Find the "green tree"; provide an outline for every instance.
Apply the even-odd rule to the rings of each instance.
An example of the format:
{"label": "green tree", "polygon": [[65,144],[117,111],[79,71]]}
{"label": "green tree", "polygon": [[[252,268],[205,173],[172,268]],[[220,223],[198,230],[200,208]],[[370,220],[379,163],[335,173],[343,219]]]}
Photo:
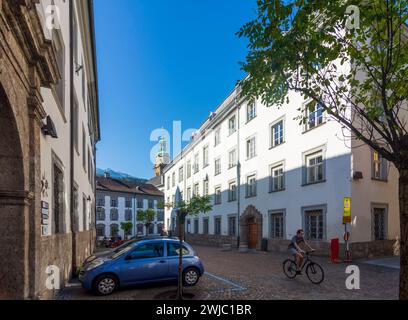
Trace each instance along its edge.
{"label": "green tree", "polygon": [[133,223],[129,221],[127,222],[122,222],[121,225],[121,229],[124,231],[125,239],[127,239],[129,235],[130,235],[133,228]]}
{"label": "green tree", "polygon": [[[408,0],[372,0],[368,1],[330,0],[322,1],[292,0],[257,0],[257,17],[242,27],[237,36],[249,39],[247,59],[241,66],[249,74],[242,84],[242,95],[250,101],[261,99],[266,106],[282,106],[289,103],[288,91],[294,91],[319,104],[330,118],[336,120],[346,129],[353,144],[357,141],[363,142],[394,165],[399,172],[400,240],[401,269],[400,274],[400,299],[408,299],[408,139],[407,124],[408,68],[408,47],[407,42]],[[299,118],[301,124],[306,122],[304,110],[299,109]]]}
{"label": "green tree", "polygon": [[137,213],[137,221],[142,222],[143,224],[146,228],[146,235],[150,234],[149,233],[149,227],[153,224],[155,217],[156,213],[154,209],[148,208],[150,209],[144,210],[138,210]]}
{"label": "green tree", "polygon": [[175,205],[175,209],[177,214],[178,228],[180,244],[179,254],[178,277],[177,299],[182,301],[183,297],[183,274],[182,251],[183,237],[185,226],[185,220],[188,215],[192,216],[196,216],[201,213],[206,214],[212,210],[211,198],[208,196],[200,196],[196,195],[188,202],[184,201],[180,201]]}

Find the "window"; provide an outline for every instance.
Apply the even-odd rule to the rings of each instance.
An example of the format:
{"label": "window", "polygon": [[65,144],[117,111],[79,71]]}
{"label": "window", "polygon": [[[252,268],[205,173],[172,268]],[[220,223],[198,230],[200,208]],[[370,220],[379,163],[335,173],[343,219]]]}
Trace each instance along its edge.
{"label": "window", "polygon": [[125,207],[128,208],[132,208],[132,200],[128,198],[126,198],[125,201]]}
{"label": "window", "polygon": [[152,224],[150,224],[148,228],[148,234],[154,234],[154,225]]}
{"label": "window", "polygon": [[305,131],[307,131],[316,127],[324,123],[324,118],[323,116],[324,112],[323,108],[321,104],[317,104],[316,102],[312,101],[306,105],[306,114],[305,114],[307,123],[306,121]]}
{"label": "window", "polygon": [[284,190],[285,186],[284,172],[284,168],[282,164],[274,167],[272,167],[271,170],[270,192],[275,192]]}
{"label": "window", "polygon": [[126,210],[125,211],[125,221],[132,221],[132,210],[128,209]]}
{"label": "window", "polygon": [[246,151],[247,159],[250,159],[255,157],[256,155],[256,138],[254,137],[247,139],[246,144]]}
{"label": "window", "polygon": [[203,234],[209,234],[209,218],[203,218]]}
{"label": "window", "polygon": [[110,216],[110,220],[113,221],[118,221],[119,219],[118,209],[111,209]]}
{"label": "window", "polygon": [[247,177],[246,195],[247,198],[251,197],[255,197],[257,194],[257,186],[256,175],[252,175]]}
{"label": "window", "polygon": [[84,194],[83,197],[83,221],[82,219],[83,225],[83,231],[87,230],[88,229],[87,226],[87,219],[88,213],[87,202],[87,198]]}
{"label": "window", "polygon": [[79,62],[78,55],[78,25],[75,13],[73,16],[73,46],[74,64],[74,69],[76,69]]}
{"label": "window", "polygon": [[163,242],[159,242],[157,243],[151,243],[137,246],[133,251],[129,254],[128,259],[134,260],[137,259],[150,259],[159,258],[164,256],[164,247]]}
{"label": "window", "polygon": [[215,175],[217,175],[221,174],[221,158],[217,158],[219,159],[215,159]]}
{"label": "window", "polygon": [[305,224],[305,231],[306,239],[311,240],[323,240],[324,238],[324,221],[323,210],[321,209],[318,209],[314,210],[305,210],[304,212]]}
{"label": "window", "polygon": [[183,201],[184,201],[185,197],[184,199],[184,192],[182,191],[180,191],[180,200]]}
{"label": "window", "polygon": [[229,183],[228,196],[228,201],[231,202],[236,201],[237,199],[237,194],[236,181]]}
{"label": "window", "polygon": [[101,224],[98,224],[96,227],[96,233],[97,237],[105,237],[105,225]]}
{"label": "window", "polygon": [[234,149],[229,152],[229,169],[230,169],[236,166],[237,164],[236,149]]}
{"label": "window", "polygon": [[97,208],[97,220],[100,221],[105,221],[106,217],[105,213],[105,209],[103,208]]}
{"label": "window", "polygon": [[103,197],[98,197],[97,202],[97,206],[102,207],[106,206],[105,205],[105,197],[101,196]]}
{"label": "window", "polygon": [[192,174],[191,175],[191,171],[192,173],[191,168],[192,170],[191,165],[191,161],[190,159],[187,163],[187,178],[190,178]]}
{"label": "window", "polygon": [[194,233],[197,234],[199,233],[199,221],[200,220],[196,219],[194,221]]}
{"label": "window", "polygon": [[144,203],[143,199],[137,199],[137,208],[140,209],[144,208],[144,204],[143,201]]}
{"label": "window", "polygon": [[154,200],[150,199],[148,201],[148,208],[150,209],[154,209]]}
{"label": "window", "polygon": [[247,105],[247,122],[248,122],[255,118],[256,116],[256,103],[252,103]]}
{"label": "window", "polygon": [[[167,242],[167,255],[168,257],[172,257],[179,256],[180,250],[180,244],[178,243],[173,243]],[[190,253],[188,249],[184,246],[182,246],[182,255],[189,255]]]}
{"label": "window", "polygon": [[182,182],[184,179],[184,169],[185,168],[181,167],[179,169],[179,182]]}
{"label": "window", "polygon": [[284,124],[283,120],[282,120],[271,126],[271,148],[278,146],[284,143]]}
{"label": "window", "polygon": [[65,49],[62,37],[60,31],[54,28],[53,33],[53,40],[56,56],[57,63],[61,78],[55,87],[55,91],[57,95],[59,102],[59,106],[64,113],[65,107],[65,53]]}
{"label": "window", "polygon": [[194,173],[198,173],[199,169],[199,153],[197,153],[196,155],[195,153],[194,160]]}
{"label": "window", "polygon": [[221,137],[220,135],[221,131],[220,128],[216,130],[214,136],[214,146],[218,146],[219,145],[221,141]]}
{"label": "window", "polygon": [[191,187],[188,187],[187,190],[186,200],[188,203],[191,199],[192,194],[191,193],[192,189],[191,191]]}
{"label": "window", "polygon": [[388,179],[388,161],[384,158],[377,152],[376,151],[372,151],[372,179],[376,180],[387,181]]}
{"label": "window", "polygon": [[116,198],[111,198],[111,199],[110,203],[111,202],[110,206],[114,208],[117,208],[118,206],[118,199]]}
{"label": "window", "polygon": [[86,149],[87,151],[86,142],[86,138],[85,129],[83,125],[82,126],[82,163],[85,173],[86,171]]}
{"label": "window", "polygon": [[64,177],[62,171],[58,165],[54,164],[53,184],[53,188],[54,220],[54,230],[55,234],[61,234],[65,232],[65,208],[64,203],[65,199],[64,188]]}
{"label": "window", "polygon": [[236,220],[237,222],[236,216],[230,216],[228,219],[228,232],[229,236],[236,236]]}
{"label": "window", "polygon": [[284,213],[282,212],[277,212],[275,213],[271,213],[270,216],[270,237],[274,239],[283,239],[284,237]]}
{"label": "window", "polygon": [[387,238],[386,229],[387,231],[387,222],[386,224],[387,213],[386,215],[387,209],[384,207],[374,207],[373,210],[373,232],[374,240],[377,241],[386,240]]}
{"label": "window", "polygon": [[218,205],[222,203],[222,200],[221,187],[217,187],[216,189],[215,187],[215,196],[214,201],[215,205]]}
{"label": "window", "polygon": [[209,150],[208,146],[205,146],[203,149],[203,168],[209,165]]}
{"label": "window", "polygon": [[194,191],[193,196],[198,196],[199,194],[199,185],[197,182],[194,186]]}
{"label": "window", "polygon": [[170,176],[168,176],[167,179],[167,190],[170,190],[171,185]]}
{"label": "window", "polygon": [[209,182],[208,180],[204,180],[203,183],[203,194],[204,196],[208,196],[209,194]]}
{"label": "window", "polygon": [[110,233],[111,237],[117,237],[119,232],[119,225],[117,224],[111,224],[110,227]]}
{"label": "window", "polygon": [[310,184],[324,181],[325,179],[325,171],[323,158],[323,154],[321,151],[316,153],[309,155],[306,156],[306,184]]}
{"label": "window", "polygon": [[77,153],[78,155],[79,153],[79,109],[77,100],[74,96],[73,103],[73,132],[74,146]]}
{"label": "window", "polygon": [[172,187],[175,187],[176,183],[176,175],[174,171],[172,174]]}
{"label": "window", "polygon": [[74,229],[77,233],[79,230],[79,200],[78,187],[76,186],[74,186],[74,200],[73,198],[74,204],[74,222],[73,220],[74,225]]}
{"label": "window", "polygon": [[217,235],[221,235],[221,217],[216,217],[214,221],[214,234]]}
{"label": "window", "polygon": [[160,209],[158,209],[157,212],[157,221],[162,222],[164,222],[165,218],[164,220],[164,210]]}
{"label": "window", "polygon": [[236,127],[236,117],[235,115],[229,119],[229,135],[230,135],[236,132],[237,128]]}

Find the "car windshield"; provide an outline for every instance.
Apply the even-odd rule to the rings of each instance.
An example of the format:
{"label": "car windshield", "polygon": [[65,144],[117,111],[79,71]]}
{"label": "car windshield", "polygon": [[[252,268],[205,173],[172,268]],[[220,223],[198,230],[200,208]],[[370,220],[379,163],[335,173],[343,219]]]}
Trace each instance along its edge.
{"label": "car windshield", "polygon": [[[132,245],[128,245],[124,247],[120,250],[116,252],[113,252],[109,257],[109,258],[114,259],[115,259],[130,251],[133,247]],[[131,244],[133,244],[132,242]]]}

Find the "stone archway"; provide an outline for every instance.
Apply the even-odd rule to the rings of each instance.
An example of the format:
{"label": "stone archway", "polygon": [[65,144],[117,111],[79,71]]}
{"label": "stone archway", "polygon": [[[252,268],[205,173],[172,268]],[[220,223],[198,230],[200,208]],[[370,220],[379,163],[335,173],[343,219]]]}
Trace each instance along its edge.
{"label": "stone archway", "polygon": [[2,285],[0,292],[0,298],[4,298],[23,297],[27,295],[28,281],[28,263],[27,258],[28,252],[26,227],[28,223],[29,207],[29,201],[32,196],[29,192],[25,191],[24,166],[24,161],[21,143],[15,115],[3,88],[0,83],[0,186],[0,259],[1,263],[0,270],[0,277]]}
{"label": "stone archway", "polygon": [[257,210],[255,206],[249,205],[245,210],[243,214],[240,219],[240,228],[241,242],[243,246],[247,245],[249,249],[261,250],[262,236],[263,218],[261,213]]}

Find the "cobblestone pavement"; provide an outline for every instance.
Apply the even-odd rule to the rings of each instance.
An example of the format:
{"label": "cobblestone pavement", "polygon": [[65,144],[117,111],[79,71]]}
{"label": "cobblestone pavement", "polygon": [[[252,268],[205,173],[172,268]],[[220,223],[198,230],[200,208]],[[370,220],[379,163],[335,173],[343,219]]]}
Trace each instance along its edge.
{"label": "cobblestone pavement", "polygon": [[[279,253],[266,253],[262,252],[250,253],[239,253],[235,251],[223,252],[218,248],[195,246],[196,251],[203,261],[207,274],[201,278],[197,286],[189,290],[193,292],[200,292],[202,296],[212,300],[299,300],[325,300],[398,299],[398,288],[399,270],[358,262],[352,263],[360,268],[360,290],[348,291],[345,284],[347,276],[346,271],[346,264],[330,264],[327,258],[316,257],[312,259],[321,264],[325,271],[325,281],[319,285],[312,284],[305,275],[298,277],[293,280],[286,278],[282,270],[282,262],[289,256]],[[176,288],[174,283],[159,285],[139,286],[121,290],[108,297],[97,297],[84,291],[78,284],[64,290],[61,294],[60,299],[76,300],[80,299],[91,300],[109,299],[116,300],[148,300],[153,299],[159,293]]]}

